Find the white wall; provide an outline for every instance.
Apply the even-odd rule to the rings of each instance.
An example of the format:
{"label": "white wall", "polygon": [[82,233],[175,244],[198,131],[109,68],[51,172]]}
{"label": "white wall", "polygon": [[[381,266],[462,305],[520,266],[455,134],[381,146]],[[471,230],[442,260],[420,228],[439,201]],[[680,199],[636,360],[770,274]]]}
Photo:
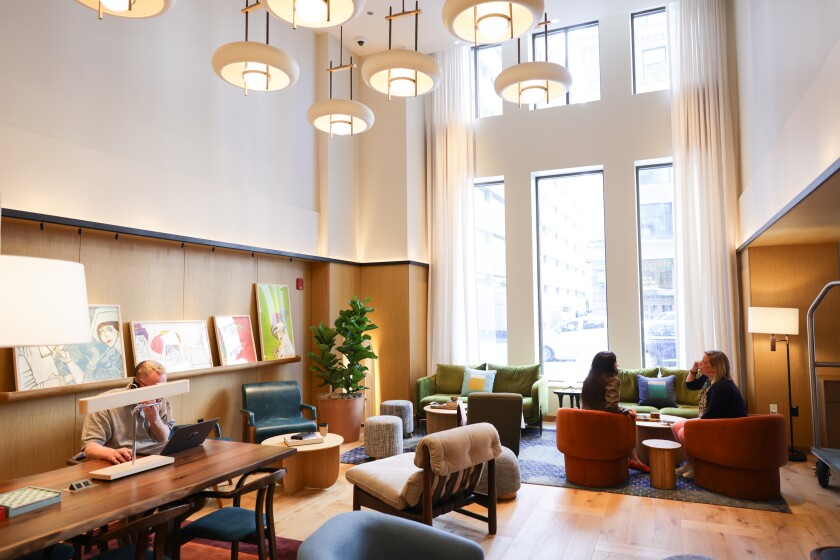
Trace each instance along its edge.
{"label": "white wall", "polygon": [[[0,24],[0,175],[3,207],[21,210],[309,254],[318,254],[319,204],[315,131],[306,121],[306,111],[315,98],[315,35],[304,28],[294,30],[272,17],[271,44],[291,54],[301,66],[300,82],[286,91],[248,95],[218,78],[209,63],[214,50],[223,43],[244,40],[244,18],[237,3],[184,0],[160,18],[132,21],[111,17],[99,22],[96,13],[72,1],[6,2]],[[264,41],[265,14],[251,16],[251,40]]]}
{"label": "white wall", "polygon": [[[601,101],[533,111],[505,103],[504,115],[479,120],[476,124],[477,177],[503,176],[505,181],[507,261],[508,363],[533,363],[539,361],[538,342],[533,175],[558,170],[595,166],[604,167],[604,181],[609,331],[609,347],[618,354],[622,367],[641,366],[640,295],[636,219],[635,162],[671,156],[669,92],[632,95],[630,12],[653,7],[649,3],[625,2],[577,3],[574,10],[561,12],[558,27],[600,19],[595,10],[609,15],[600,17]],[[516,44],[514,40],[502,46],[505,67],[516,63]]]}
{"label": "white wall", "polygon": [[840,31],[840,3],[835,0],[801,0],[794,5],[782,0],[740,0],[734,3],[740,116],[742,192],[739,203],[741,228],[740,243],[750,237],[840,156]]}

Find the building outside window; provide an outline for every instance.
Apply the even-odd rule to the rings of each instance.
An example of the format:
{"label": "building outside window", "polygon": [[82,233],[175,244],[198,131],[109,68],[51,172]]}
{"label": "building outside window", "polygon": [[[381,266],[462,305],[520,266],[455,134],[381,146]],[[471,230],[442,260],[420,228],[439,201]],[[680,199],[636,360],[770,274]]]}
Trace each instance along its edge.
{"label": "building outside window", "polygon": [[669,68],[667,46],[667,17],[666,8],[660,8],[632,14],[634,86],[634,93],[641,93],[668,89],[670,85],[669,80]]}
{"label": "building outside window", "polygon": [[494,87],[495,78],[502,72],[502,57],[501,44],[485,45],[472,47],[472,54],[475,114],[475,118],[481,118],[499,115],[503,114],[503,99],[496,94]]}
{"label": "building outside window", "polygon": [[[600,99],[599,25],[597,21],[585,24],[548,31],[548,61],[563,65],[572,73],[573,85],[568,93],[548,103],[537,104],[536,108],[552,107],[570,104],[583,103]],[[532,34],[533,61],[545,61],[545,31]]]}
{"label": "building outside window", "polygon": [[676,367],[677,346],[676,313],[674,285],[675,256],[676,252],[673,211],[674,196],[671,164],[637,167],[639,237],[641,267],[640,276],[644,357],[644,367],[662,366]]}
{"label": "building outside window", "polygon": [[599,171],[541,177],[537,179],[538,282],[541,283],[539,309],[543,372],[549,380],[572,384],[582,382],[588,372],[594,354],[608,348],[607,329],[605,250],[603,189],[603,173]]}
{"label": "building outside window", "polygon": [[474,200],[476,290],[478,312],[479,359],[484,362],[507,363],[507,315],[505,237],[505,206],[503,182],[482,182],[475,185]]}

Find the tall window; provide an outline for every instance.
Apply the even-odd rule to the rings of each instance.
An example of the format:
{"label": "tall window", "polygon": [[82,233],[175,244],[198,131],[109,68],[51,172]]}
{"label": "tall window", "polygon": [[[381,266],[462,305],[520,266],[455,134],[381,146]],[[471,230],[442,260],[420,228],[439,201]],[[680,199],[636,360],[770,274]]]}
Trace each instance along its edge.
{"label": "tall window", "polygon": [[671,163],[665,165],[637,167],[639,237],[641,268],[641,298],[643,307],[644,359],[645,367],[661,366],[675,367],[677,353],[676,314],[674,286],[675,248],[673,206],[674,197]]}
{"label": "tall window", "polygon": [[[585,24],[548,31],[548,43],[549,61],[564,65],[572,73],[573,85],[568,93],[548,103],[536,104],[537,108],[551,107],[600,100],[599,27],[597,21]],[[534,61],[545,61],[545,31],[532,34]]]}
{"label": "tall window", "polygon": [[502,58],[501,45],[491,45],[477,46],[472,48],[473,59],[475,107],[475,117],[480,118],[501,115],[503,111],[503,100],[496,94],[493,83],[502,70]]}
{"label": "tall window", "polygon": [[505,232],[505,203],[503,182],[485,182],[476,184],[474,193],[475,255],[478,313],[479,359],[486,362],[507,363],[507,318],[506,285]]}
{"label": "tall window", "polygon": [[540,309],[540,330],[543,371],[550,380],[568,383],[580,383],[585,377],[595,353],[608,349],[607,330],[605,251],[603,189],[603,173],[599,171],[542,177],[537,179],[538,272]]}
{"label": "tall window", "polygon": [[666,89],[670,88],[667,45],[667,19],[665,7],[632,14],[634,85],[634,93],[641,93]]}

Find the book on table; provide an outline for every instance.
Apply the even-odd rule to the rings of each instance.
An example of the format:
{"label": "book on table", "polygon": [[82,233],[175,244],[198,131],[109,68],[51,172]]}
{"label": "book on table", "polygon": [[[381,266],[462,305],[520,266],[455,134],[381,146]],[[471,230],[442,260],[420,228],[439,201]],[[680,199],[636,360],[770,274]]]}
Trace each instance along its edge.
{"label": "book on table", "polygon": [[61,492],[56,490],[32,486],[28,486],[0,494],[0,518],[9,518],[18,515],[57,503],[61,502]]}
{"label": "book on table", "polygon": [[289,435],[285,436],[285,443],[290,446],[297,446],[323,443],[325,438],[317,432],[302,432],[297,434]]}

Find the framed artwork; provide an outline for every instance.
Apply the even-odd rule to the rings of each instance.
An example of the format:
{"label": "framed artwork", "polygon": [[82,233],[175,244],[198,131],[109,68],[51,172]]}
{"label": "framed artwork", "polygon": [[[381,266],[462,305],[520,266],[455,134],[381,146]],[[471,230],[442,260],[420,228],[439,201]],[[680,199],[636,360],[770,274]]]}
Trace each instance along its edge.
{"label": "framed artwork", "polygon": [[217,344],[220,358],[220,366],[247,363],[253,363],[257,361],[255,346],[250,315],[215,315],[214,320]]}
{"label": "framed artwork", "polygon": [[16,387],[18,391],[22,391],[117,379],[126,377],[125,353],[121,328],[120,309],[118,305],[89,305],[90,329],[91,342],[77,344],[42,346],[16,347],[14,363]]}
{"label": "framed artwork", "polygon": [[164,365],[168,373],[213,367],[212,358],[206,322],[202,320],[188,320],[186,321],[134,321],[130,322],[134,360],[135,365],[145,360],[152,359]]}
{"label": "framed artwork", "polygon": [[259,336],[261,341],[262,361],[274,360],[282,358],[295,356],[288,286],[273,284],[262,284],[255,284],[258,319]]}

